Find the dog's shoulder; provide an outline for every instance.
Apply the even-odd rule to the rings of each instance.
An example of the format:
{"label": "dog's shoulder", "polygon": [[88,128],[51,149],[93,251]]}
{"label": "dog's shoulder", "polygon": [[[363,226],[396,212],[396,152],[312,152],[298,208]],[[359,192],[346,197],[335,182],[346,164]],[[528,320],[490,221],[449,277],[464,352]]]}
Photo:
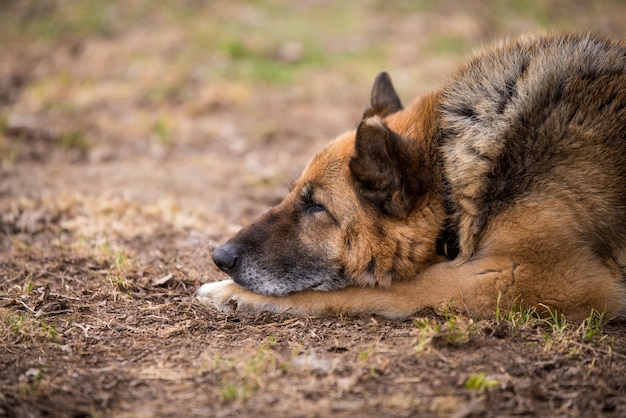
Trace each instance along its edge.
{"label": "dog's shoulder", "polygon": [[562,99],[569,81],[576,77],[598,78],[606,74],[624,74],[626,70],[626,43],[589,34],[583,35],[554,35],[536,34],[503,41],[483,50],[449,80],[442,90],[442,112],[444,129],[450,138],[457,138],[457,143],[468,139],[480,150],[482,145],[489,145],[484,152],[485,156],[492,156],[494,151],[493,142],[502,142],[502,133],[507,130],[511,123],[523,115],[528,117],[527,123],[539,123],[542,115],[536,110],[554,105]]}
{"label": "dog's shoulder", "polygon": [[[537,34],[503,41],[482,51],[446,83],[440,92],[441,104],[441,147],[443,164],[452,199],[456,206],[461,238],[461,250],[470,253],[486,223],[500,207],[508,205],[520,194],[527,192],[538,176],[545,176],[561,157],[565,161],[573,147],[582,140],[566,131],[576,117],[590,124],[579,129],[591,131],[604,129],[607,137],[623,117],[615,111],[612,116],[598,115],[591,106],[595,94],[598,103],[622,101],[626,96],[604,92],[601,87],[606,79],[612,77],[617,90],[626,88],[626,43],[589,34],[583,35],[557,35]],[[581,114],[594,114],[591,118],[580,118]],[[598,156],[596,164],[604,163]],[[612,118],[601,123],[600,118]]]}

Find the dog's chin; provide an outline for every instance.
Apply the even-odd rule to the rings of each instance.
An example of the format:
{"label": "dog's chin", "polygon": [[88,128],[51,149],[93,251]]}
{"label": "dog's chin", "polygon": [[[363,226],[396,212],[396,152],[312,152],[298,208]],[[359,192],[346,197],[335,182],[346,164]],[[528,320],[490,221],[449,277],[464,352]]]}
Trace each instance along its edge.
{"label": "dog's chin", "polygon": [[247,290],[255,293],[262,294],[267,296],[282,297],[294,292],[295,290],[287,288],[279,283],[268,282],[264,281],[251,283],[241,281],[234,278],[235,283]]}
{"label": "dog's chin", "polygon": [[332,278],[326,277],[322,278],[311,277],[309,278],[294,276],[284,277],[268,277],[266,276],[256,277],[252,280],[247,280],[241,277],[231,277],[235,283],[243,288],[252,292],[269,296],[281,297],[293,293],[301,292],[309,290],[322,291],[331,291],[340,289],[346,287],[346,281],[342,278]]}

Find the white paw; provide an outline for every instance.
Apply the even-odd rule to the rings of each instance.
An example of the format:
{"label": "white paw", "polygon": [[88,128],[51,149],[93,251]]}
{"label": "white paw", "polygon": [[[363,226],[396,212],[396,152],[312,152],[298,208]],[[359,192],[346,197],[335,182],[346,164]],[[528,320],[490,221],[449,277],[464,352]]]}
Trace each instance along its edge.
{"label": "white paw", "polygon": [[235,311],[237,307],[236,293],[242,289],[235,284],[233,280],[225,280],[221,281],[203,284],[197,291],[195,295],[197,299],[203,303],[210,304],[214,304],[221,312],[231,313]]}

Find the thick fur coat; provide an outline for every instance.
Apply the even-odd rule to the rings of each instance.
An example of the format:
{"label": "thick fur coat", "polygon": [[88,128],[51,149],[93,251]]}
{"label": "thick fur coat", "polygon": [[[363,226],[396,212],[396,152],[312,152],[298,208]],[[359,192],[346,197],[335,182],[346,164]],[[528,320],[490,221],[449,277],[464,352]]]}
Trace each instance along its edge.
{"label": "thick fur coat", "polygon": [[425,307],[452,307],[479,316],[491,316],[498,308],[535,307],[542,311],[560,312],[572,318],[586,318],[593,309],[613,317],[626,315],[626,43],[589,35],[534,35],[501,42],[479,53],[438,91],[417,99],[404,110],[387,73],[380,73],[373,86],[371,101],[357,129],[340,136],[314,157],[283,202],[246,227],[213,253],[216,264],[233,279],[202,285],[197,296],[224,309],[246,309],[315,314],[330,313],[374,313],[401,318]]}

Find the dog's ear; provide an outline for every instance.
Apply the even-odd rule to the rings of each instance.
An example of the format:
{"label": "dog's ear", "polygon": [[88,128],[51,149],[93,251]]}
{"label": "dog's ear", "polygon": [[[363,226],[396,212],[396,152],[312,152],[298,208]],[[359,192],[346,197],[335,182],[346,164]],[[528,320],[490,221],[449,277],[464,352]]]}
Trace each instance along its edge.
{"label": "dog's ear", "polygon": [[414,209],[426,190],[426,179],[423,157],[413,144],[405,140],[386,126],[379,117],[372,117],[361,122],[356,131],[355,150],[350,162],[350,170],[355,180],[358,194],[363,201],[378,208],[385,214],[403,219]]}
{"label": "dog's ear", "polygon": [[389,75],[385,72],[379,73],[375,79],[372,89],[370,101],[370,107],[366,109],[363,115],[363,119],[374,116],[379,116],[383,118],[388,115],[403,109],[401,102],[394,88]]}

